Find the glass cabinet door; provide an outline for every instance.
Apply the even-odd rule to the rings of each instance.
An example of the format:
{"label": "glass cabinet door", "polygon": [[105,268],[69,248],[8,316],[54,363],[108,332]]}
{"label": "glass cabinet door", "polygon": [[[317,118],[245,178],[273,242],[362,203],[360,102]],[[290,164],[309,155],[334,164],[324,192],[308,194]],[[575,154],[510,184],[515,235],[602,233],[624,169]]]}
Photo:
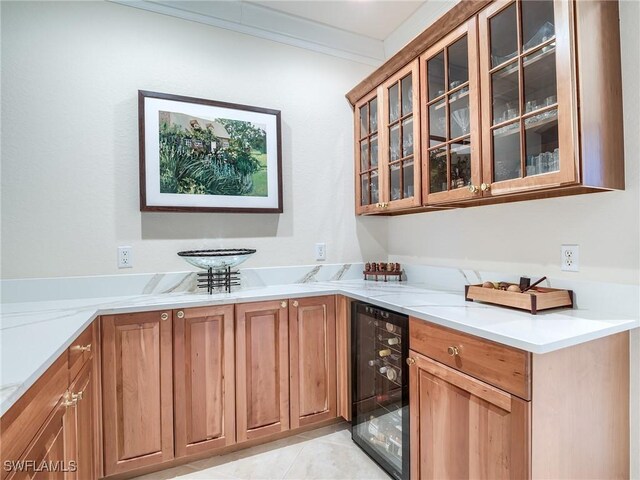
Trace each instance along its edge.
{"label": "glass cabinet door", "polygon": [[377,91],[362,99],[356,106],[356,191],[357,195],[356,208],[356,213],[368,213],[379,210],[381,201],[380,194],[379,155],[379,145],[380,141],[378,129],[379,108]]}
{"label": "glass cabinet door", "polygon": [[573,143],[573,110],[575,93],[570,41],[570,3],[566,0],[519,0],[515,1],[497,1],[480,14],[480,36],[483,113],[483,190],[487,196],[574,182],[577,176]]}
{"label": "glass cabinet door", "polygon": [[479,195],[480,189],[481,169],[479,151],[479,109],[477,60],[477,21],[473,19],[452,32],[425,52],[420,59],[422,94],[422,123],[423,127],[422,150],[427,153],[423,159],[423,188],[427,204],[431,204],[463,199]]}
{"label": "glass cabinet door", "polygon": [[383,86],[383,93],[384,143],[385,147],[383,155],[385,183],[384,200],[385,204],[383,208],[389,210],[420,205],[421,195],[419,132],[419,70],[417,61],[408,65],[388,80]]}

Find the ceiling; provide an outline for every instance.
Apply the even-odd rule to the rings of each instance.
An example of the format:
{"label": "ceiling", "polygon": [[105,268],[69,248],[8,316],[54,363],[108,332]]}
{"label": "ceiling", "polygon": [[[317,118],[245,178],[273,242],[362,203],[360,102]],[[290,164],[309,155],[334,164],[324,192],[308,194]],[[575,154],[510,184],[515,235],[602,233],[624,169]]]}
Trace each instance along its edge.
{"label": "ceiling", "polygon": [[384,40],[420,7],[426,0],[268,0],[244,2],[260,5],[277,11],[334,27],[350,32],[380,40]]}
{"label": "ceiling", "polygon": [[109,0],[115,3],[201,23],[344,58],[376,66],[380,65],[385,59],[384,40],[423,7],[427,5],[427,0]]}

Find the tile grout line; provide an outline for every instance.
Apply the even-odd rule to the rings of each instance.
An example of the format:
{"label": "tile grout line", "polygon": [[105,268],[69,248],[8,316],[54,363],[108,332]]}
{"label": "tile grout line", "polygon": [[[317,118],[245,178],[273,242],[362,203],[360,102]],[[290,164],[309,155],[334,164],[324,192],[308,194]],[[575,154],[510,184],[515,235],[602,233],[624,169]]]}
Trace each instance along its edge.
{"label": "tile grout line", "polygon": [[282,476],[280,480],[284,480],[289,472],[290,471],[304,449],[308,447],[305,444],[299,451],[296,455],[291,462],[289,466]]}

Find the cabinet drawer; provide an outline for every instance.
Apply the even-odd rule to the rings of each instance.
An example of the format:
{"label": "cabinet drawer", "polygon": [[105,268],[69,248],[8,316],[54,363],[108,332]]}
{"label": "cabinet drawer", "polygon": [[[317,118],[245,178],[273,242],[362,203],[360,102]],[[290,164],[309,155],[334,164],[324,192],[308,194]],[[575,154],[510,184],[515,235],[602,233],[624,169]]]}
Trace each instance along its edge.
{"label": "cabinet drawer", "polygon": [[412,317],[410,321],[410,348],[424,355],[520,397],[529,401],[531,380],[530,372],[531,358],[530,353],[473,336],[457,332],[449,329],[434,325]]}
{"label": "cabinet drawer", "polygon": [[93,323],[77,338],[68,349],[69,382],[72,382],[80,371],[85,363],[91,359],[96,346],[93,331]]}

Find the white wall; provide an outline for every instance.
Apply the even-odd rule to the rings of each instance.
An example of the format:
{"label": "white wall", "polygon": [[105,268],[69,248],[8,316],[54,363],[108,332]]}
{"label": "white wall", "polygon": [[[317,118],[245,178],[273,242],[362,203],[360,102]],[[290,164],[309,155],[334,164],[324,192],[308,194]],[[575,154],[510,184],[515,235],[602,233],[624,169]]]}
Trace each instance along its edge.
{"label": "white wall", "polygon": [[[259,250],[247,267],[314,263],[313,244],[319,240],[327,242],[328,264],[386,257],[386,222],[353,216],[352,112],[343,95],[373,69],[369,66],[204,25],[104,2],[2,2],[2,277],[11,278],[175,271],[188,268],[175,254],[180,250],[202,247],[253,247]],[[137,89],[157,91],[272,108],[282,110],[283,132],[284,215],[167,213],[139,213],[138,178]],[[135,268],[126,270],[116,269],[117,245],[133,245]]]}

